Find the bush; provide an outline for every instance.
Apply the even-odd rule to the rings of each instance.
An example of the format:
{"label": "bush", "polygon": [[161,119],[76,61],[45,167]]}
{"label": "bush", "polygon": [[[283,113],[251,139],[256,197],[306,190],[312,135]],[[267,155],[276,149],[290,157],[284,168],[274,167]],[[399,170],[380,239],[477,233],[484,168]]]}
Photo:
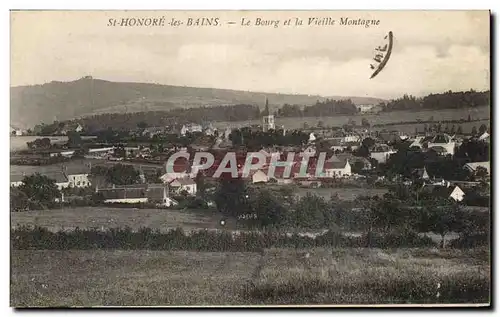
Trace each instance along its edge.
{"label": "bush", "polygon": [[[237,235],[227,231],[210,231],[206,229],[187,234],[180,228],[163,233],[158,230],[143,228],[133,232],[131,228],[111,228],[105,231],[94,229],[76,229],[68,232],[62,231],[54,233],[40,227],[21,226],[11,230],[11,243],[12,249],[49,249],[58,250],[81,249],[141,249],[164,250],[187,250],[223,252],[227,251],[242,252],[258,252],[263,249],[275,247],[310,248],[317,246],[344,247],[364,247],[387,248],[410,247],[436,247],[435,243],[428,237],[420,237],[414,233],[365,234],[360,237],[348,237],[332,230],[314,238],[297,234],[291,235],[274,231],[258,232],[241,232]],[[460,244],[456,242],[451,246],[458,247],[473,247],[484,244],[470,242]]]}
{"label": "bush", "polygon": [[485,233],[479,233],[477,234],[467,235],[463,235],[460,237],[456,239],[451,240],[448,245],[449,247],[454,248],[474,248],[482,246],[489,246],[490,244],[490,235]]}

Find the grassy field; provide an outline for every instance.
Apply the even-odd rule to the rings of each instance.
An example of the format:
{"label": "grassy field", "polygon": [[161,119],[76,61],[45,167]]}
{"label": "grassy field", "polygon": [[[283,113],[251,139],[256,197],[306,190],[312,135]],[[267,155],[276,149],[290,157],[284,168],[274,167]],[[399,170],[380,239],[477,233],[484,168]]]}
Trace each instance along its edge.
{"label": "grassy field", "polygon": [[360,196],[376,196],[374,195],[382,196],[389,191],[388,189],[382,188],[319,188],[315,189],[309,188],[297,188],[297,195],[301,197],[309,193],[323,197],[328,200],[330,199],[331,195],[337,194],[341,200],[353,200]]}
{"label": "grassy field", "polygon": [[[335,126],[339,127],[348,123],[350,119],[355,120],[360,125],[362,118],[366,118],[372,125],[377,124],[385,124],[395,122],[406,122],[418,120],[429,120],[431,116],[435,121],[442,120],[454,120],[467,119],[470,114],[472,120],[477,120],[482,119],[487,121],[490,117],[490,106],[482,106],[484,107],[456,109],[444,109],[436,111],[431,110],[419,111],[397,111],[377,114],[361,115],[326,117],[283,118],[276,118],[276,127],[284,126],[287,129],[295,129],[303,127],[304,122],[307,122],[309,126],[313,127],[317,126],[318,121],[323,121],[324,126]],[[258,120],[251,121],[227,122],[217,122],[213,125],[220,129],[224,129],[227,127],[239,127],[262,123]],[[412,129],[406,132],[414,132],[415,127],[412,124]],[[392,130],[394,126],[384,127],[388,130]],[[482,122],[475,122],[478,128]],[[464,126],[463,128],[464,132],[470,131]],[[404,129],[401,125],[394,129]]]}
{"label": "grassy field", "polygon": [[37,166],[25,165],[10,165],[10,175],[21,175],[24,173],[28,175],[38,172],[39,173],[50,173],[61,172],[63,167],[67,167],[68,169],[75,168],[81,169],[85,167],[89,168],[92,166],[101,165],[105,165],[110,167],[115,164],[123,164],[136,166],[137,170],[139,166],[145,171],[156,171],[165,167],[161,164],[154,164],[127,162],[119,161],[115,161],[92,159],[75,159],[63,163],[59,163],[48,165]]}
{"label": "grassy field", "polygon": [[471,302],[484,303],[489,301],[489,281],[490,271],[488,250],[442,250],[405,249],[391,250],[369,249],[309,249],[310,256],[306,259],[304,250],[286,249],[271,249],[258,253],[233,253],[145,251],[51,251],[33,250],[25,251],[13,250],[11,254],[11,306],[21,307],[32,306],[171,305],[227,305],[298,304],[382,304]]}
{"label": "grassy field", "polygon": [[[146,227],[163,231],[180,227],[187,231],[194,229],[205,228],[219,228],[220,217],[206,210],[202,211],[188,210],[190,211],[174,210],[148,209],[118,208],[96,207],[78,207],[74,208],[54,209],[49,210],[18,212],[11,212],[11,226],[26,225],[46,227],[51,231],[71,230],[77,227],[81,229],[88,228],[122,228],[126,226],[136,230],[142,227]],[[231,223],[227,223],[225,227],[231,226]]]}

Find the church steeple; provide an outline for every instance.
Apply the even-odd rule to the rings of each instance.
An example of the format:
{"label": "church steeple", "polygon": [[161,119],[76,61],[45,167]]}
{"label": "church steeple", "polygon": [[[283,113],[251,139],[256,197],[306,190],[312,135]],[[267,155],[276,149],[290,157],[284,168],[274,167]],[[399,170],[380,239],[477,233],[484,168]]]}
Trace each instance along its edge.
{"label": "church steeple", "polygon": [[266,96],[265,101],[265,107],[263,115],[266,116],[270,115],[269,108],[268,99]]}

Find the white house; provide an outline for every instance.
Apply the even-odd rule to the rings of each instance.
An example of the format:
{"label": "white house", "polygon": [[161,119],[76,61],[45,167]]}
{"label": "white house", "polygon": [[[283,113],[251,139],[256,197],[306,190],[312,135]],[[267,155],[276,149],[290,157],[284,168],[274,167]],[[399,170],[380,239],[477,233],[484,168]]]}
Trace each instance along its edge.
{"label": "white house", "polygon": [[374,159],[379,163],[386,163],[389,157],[396,152],[387,145],[385,144],[379,144],[374,146],[374,147],[370,153],[370,157]]}
{"label": "white house", "polygon": [[18,128],[16,128],[11,126],[10,129],[11,135],[20,136],[23,134],[22,130]]}
{"label": "white house", "polygon": [[484,132],[478,139],[478,140],[483,141],[489,141],[490,137],[490,134],[488,132]]}
{"label": "white house", "polygon": [[341,142],[345,143],[354,142],[360,142],[360,136],[355,134],[346,134],[348,135],[344,135],[341,139]]}
{"label": "white house", "polygon": [[197,187],[196,182],[189,178],[180,178],[174,180],[169,184],[172,189],[179,193],[185,190],[188,194],[192,195],[196,195],[197,191]]}
{"label": "white house", "polygon": [[324,166],[325,175],[326,177],[337,178],[348,177],[352,175],[351,168],[351,166],[348,160],[342,161],[335,160],[332,160],[325,162],[325,168]]}
{"label": "white house", "polygon": [[177,205],[179,203],[170,197],[168,187],[164,184],[134,184],[136,185],[115,186],[108,188],[96,188],[97,192],[103,195],[104,199],[104,203],[124,203],[128,204],[143,203],[155,203],[159,206],[169,207]]}
{"label": "white house", "polygon": [[464,198],[465,194],[461,188],[457,186],[456,185],[449,195],[449,197],[455,200],[456,201],[462,201]]}
{"label": "white house", "polygon": [[314,142],[316,139],[316,137],[312,131],[309,135],[309,142]]}
{"label": "white house", "polygon": [[202,126],[199,124],[193,123],[189,123],[191,124],[186,124],[182,126],[181,131],[180,131],[182,136],[185,136],[189,131],[189,133],[202,132],[203,130]]}
{"label": "white house", "polygon": [[91,182],[89,179],[89,174],[87,173],[80,173],[76,174],[68,174],[67,177],[69,182],[69,186],[72,187],[76,187],[80,188],[89,187],[91,186]]}
{"label": "white house", "polygon": [[[70,187],[70,183],[68,179],[64,173],[62,172],[50,172],[52,173],[47,173],[41,174],[55,181],[55,184],[59,190],[63,189],[64,188]],[[10,185],[14,187],[17,187],[22,185],[23,183],[22,179],[23,180],[25,176],[29,176],[31,175],[22,174],[20,175],[11,175],[10,180]]]}
{"label": "white house", "polygon": [[446,155],[449,154],[454,155],[455,148],[456,144],[453,140],[448,134],[442,133],[441,134],[437,134],[428,144],[428,149],[431,149],[436,148],[436,152]]}
{"label": "white house", "polygon": [[368,113],[372,111],[374,109],[375,105],[371,104],[365,104],[361,105],[356,105],[357,110],[358,108],[359,113]]}

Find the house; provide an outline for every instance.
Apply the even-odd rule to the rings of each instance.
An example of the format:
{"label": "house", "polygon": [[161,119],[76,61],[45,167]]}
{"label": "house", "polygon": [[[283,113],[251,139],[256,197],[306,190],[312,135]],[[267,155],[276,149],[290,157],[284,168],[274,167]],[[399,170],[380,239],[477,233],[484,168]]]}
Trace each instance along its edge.
{"label": "house", "polygon": [[23,135],[23,131],[21,129],[17,128],[11,126],[10,129],[11,135],[19,136]]}
{"label": "house", "polygon": [[100,188],[96,188],[96,192],[102,195],[105,203],[127,203],[131,204],[138,203],[147,203],[148,201],[147,194],[146,196],[147,185],[143,184],[135,184],[133,185],[128,185],[120,186],[112,185],[112,187]]}
{"label": "house", "polygon": [[309,156],[315,156],[316,154],[316,149],[313,145],[307,147],[302,151],[302,155]]}
{"label": "house", "polygon": [[351,164],[350,166],[349,160],[341,160],[336,157],[337,156],[332,156],[329,160],[325,161],[324,170],[325,177],[337,178],[348,177],[352,175],[351,168]]}
{"label": "house", "polygon": [[55,181],[55,185],[57,186],[59,190],[70,187],[70,182],[67,177],[63,171],[59,171],[61,172],[42,173],[44,174],[41,174]]}
{"label": "house", "polygon": [[417,179],[425,180],[429,180],[429,175],[425,167],[423,168],[418,168],[413,171],[413,176]]}
{"label": "house", "polygon": [[265,183],[269,181],[269,178],[267,174],[261,170],[257,170],[251,177],[252,179],[252,183]]}
{"label": "house", "polygon": [[131,185],[118,186],[114,185],[110,187],[102,188],[96,188],[96,192],[100,193],[104,199],[104,203],[127,203],[131,204],[138,203],[155,203],[159,206],[168,207],[177,205],[179,203],[170,197],[168,186],[164,184],[135,184]]}
{"label": "house", "polygon": [[69,123],[71,124],[67,124],[60,132],[65,135],[69,133],[70,132],[78,132],[78,133],[82,132],[84,128],[83,127],[80,123]]}
{"label": "house", "polygon": [[376,160],[379,164],[382,163],[386,163],[389,157],[396,152],[387,145],[385,144],[378,144],[374,146],[370,152],[370,156],[371,158]]}
{"label": "house", "polygon": [[479,136],[478,140],[480,141],[489,142],[490,140],[490,134],[488,132],[484,132],[481,136]]}
{"label": "house", "polygon": [[364,114],[372,112],[375,107],[375,105],[371,104],[365,104],[361,105],[356,105],[356,107],[358,111],[360,114]]}
{"label": "house", "polygon": [[440,133],[435,136],[428,144],[428,148],[429,150],[434,149],[438,154],[445,155],[454,155],[456,143],[453,140],[448,134],[444,133]]}
{"label": "house", "polygon": [[63,172],[67,178],[69,182],[69,187],[77,188],[82,188],[91,186],[91,182],[89,178],[90,167],[82,166],[63,166]]}
{"label": "house", "polygon": [[309,142],[314,142],[316,141],[316,137],[312,131],[309,135]]}
{"label": "house", "polygon": [[192,179],[188,178],[179,178],[174,180],[169,184],[172,189],[177,192],[180,193],[184,191],[191,195],[196,195],[197,191],[197,184]]}
{"label": "house", "polygon": [[483,168],[487,171],[488,175],[490,175],[490,162],[488,161],[484,162],[478,162],[466,163],[463,168],[469,171],[474,174],[475,173],[477,172],[478,167],[482,167]]}
{"label": "house", "polygon": [[106,147],[102,148],[92,148],[88,150],[88,153],[83,157],[90,159],[101,159],[113,154],[114,150],[114,147]]}
{"label": "house", "polygon": [[22,185],[23,184],[23,180],[26,175],[24,174],[18,174],[16,175],[11,175],[10,178],[10,186],[13,187],[18,187]]}
{"label": "house", "polygon": [[158,135],[162,134],[165,130],[165,128],[163,127],[149,127],[145,129],[144,129],[142,134],[145,136],[147,135],[148,136],[151,138],[156,135]]}
{"label": "house", "polygon": [[191,123],[183,125],[180,132],[182,136],[184,136],[188,133],[203,132],[203,129],[201,125],[199,124],[194,123]]}
{"label": "house", "polygon": [[341,139],[342,142],[345,143],[358,143],[362,140],[360,140],[360,136],[356,134],[345,134]]}
{"label": "house", "polygon": [[174,199],[170,197],[169,192],[168,186],[164,184],[148,184],[147,189],[146,195],[149,203],[156,203],[157,206],[168,207],[178,205],[178,202]]}
{"label": "house", "polygon": [[433,192],[433,194],[439,195],[446,198],[450,198],[454,200],[455,201],[459,202],[463,200],[465,195],[464,191],[458,186],[451,186],[447,187],[443,186],[438,186]]}
{"label": "house", "polygon": [[350,166],[357,165],[362,166],[361,169],[366,171],[372,169],[372,165],[370,161],[366,158],[352,155],[353,154],[347,154],[342,153],[334,155],[341,161],[347,161],[348,159]]}

